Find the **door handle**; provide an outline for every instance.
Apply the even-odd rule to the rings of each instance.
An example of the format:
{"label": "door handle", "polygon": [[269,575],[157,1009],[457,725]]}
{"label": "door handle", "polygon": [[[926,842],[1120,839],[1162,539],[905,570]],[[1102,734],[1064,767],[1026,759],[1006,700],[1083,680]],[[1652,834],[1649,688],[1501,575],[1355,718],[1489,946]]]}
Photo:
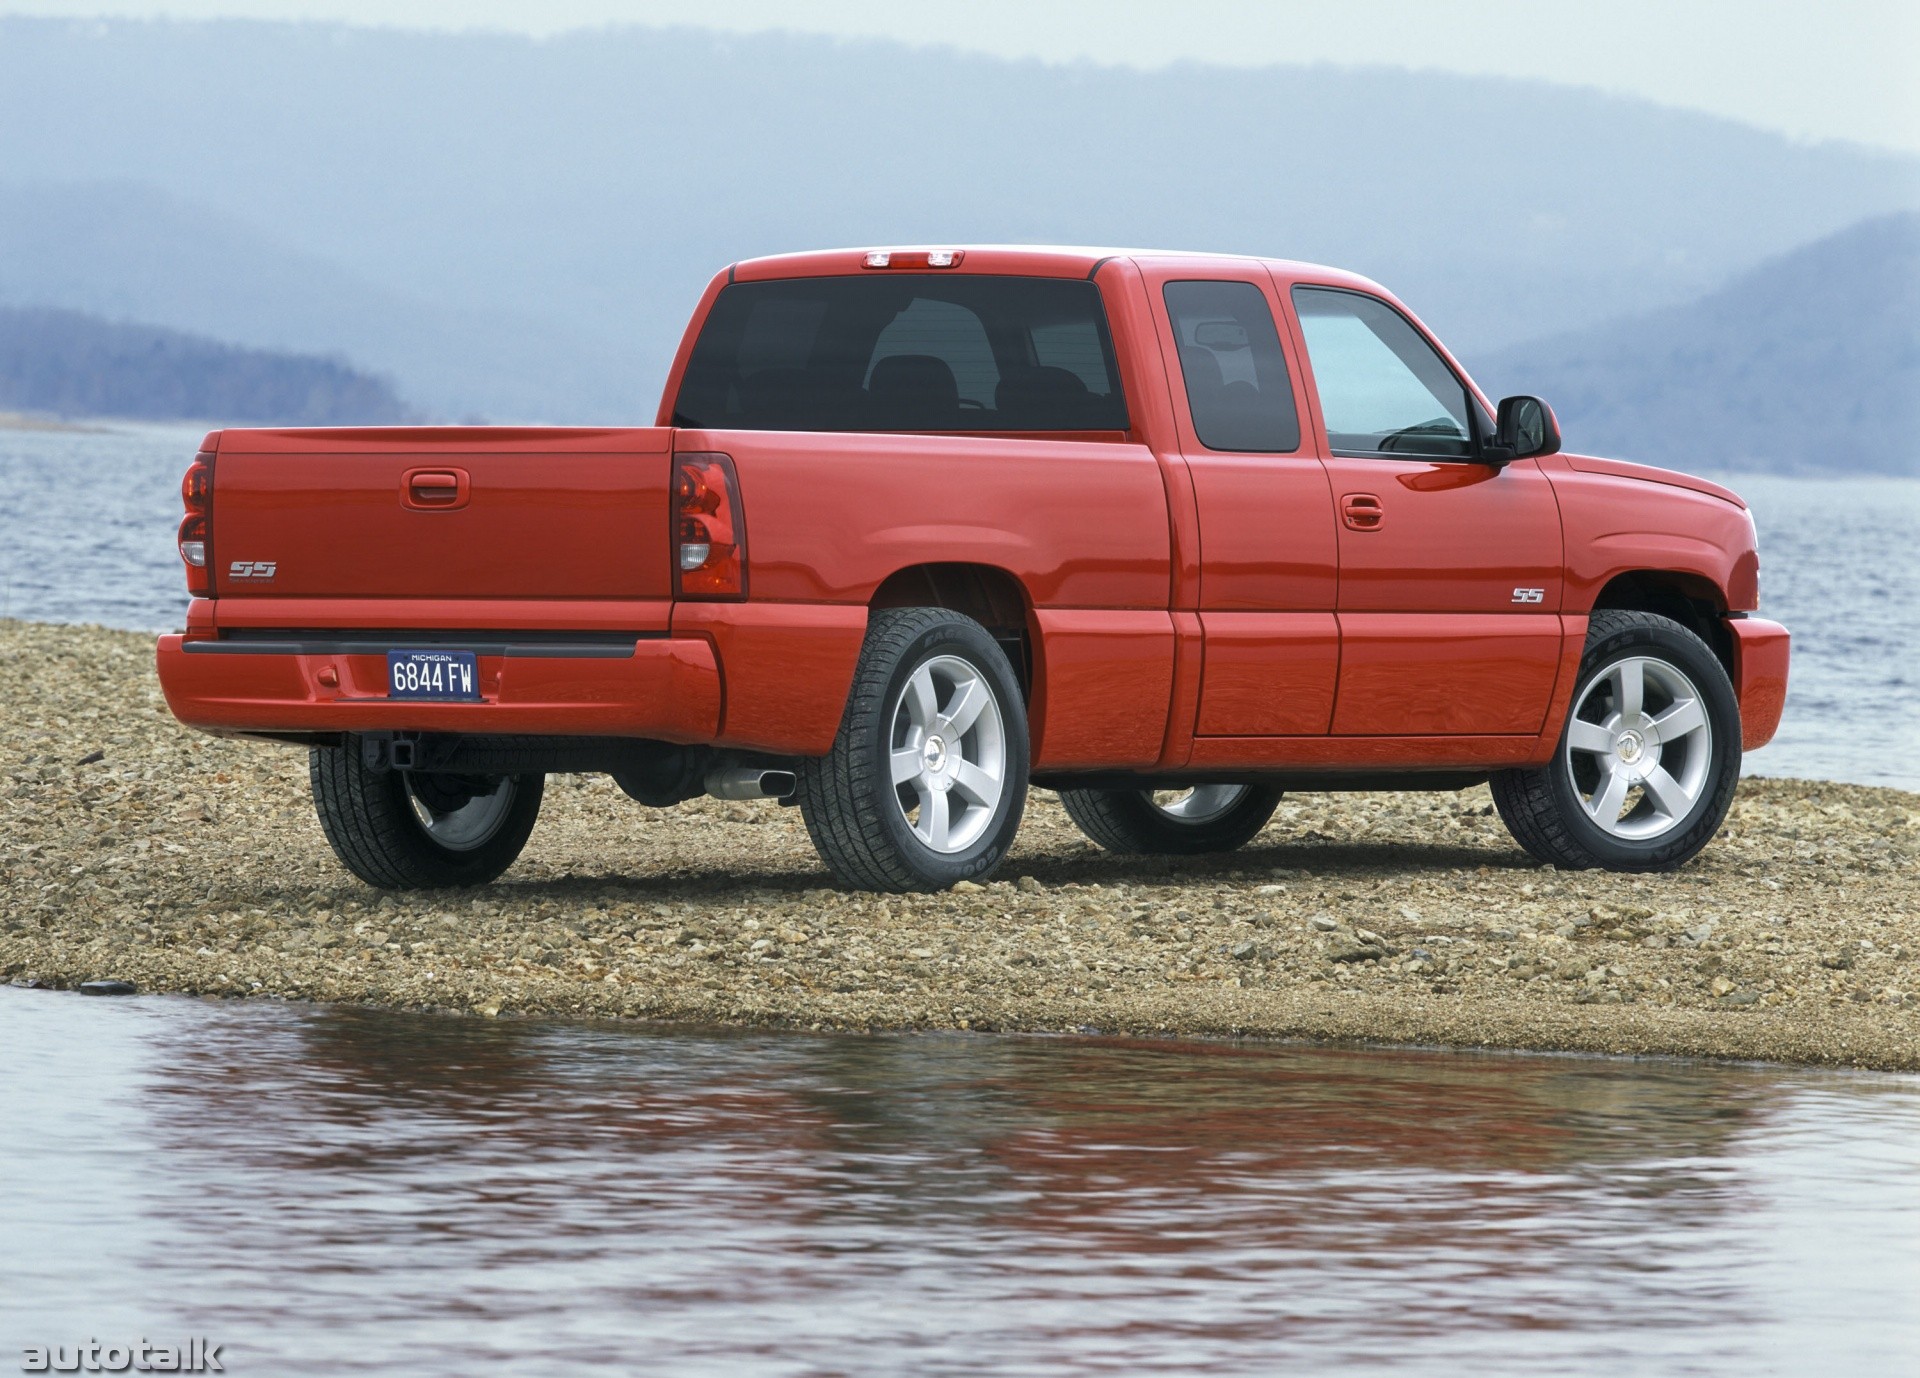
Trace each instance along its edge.
{"label": "door handle", "polygon": [[1357,493],[1345,495],[1342,500],[1343,521],[1347,527],[1359,531],[1379,530],[1384,520],[1384,508],[1379,498],[1373,494]]}
{"label": "door handle", "polygon": [[410,469],[403,477],[401,500],[404,506],[417,510],[450,510],[464,507],[470,498],[470,478],[466,471],[456,468]]}

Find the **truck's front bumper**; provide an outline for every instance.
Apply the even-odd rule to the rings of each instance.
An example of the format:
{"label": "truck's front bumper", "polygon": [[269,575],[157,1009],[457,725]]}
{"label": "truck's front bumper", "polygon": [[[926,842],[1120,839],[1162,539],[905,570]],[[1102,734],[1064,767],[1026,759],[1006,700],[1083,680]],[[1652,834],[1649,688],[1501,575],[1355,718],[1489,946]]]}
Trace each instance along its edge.
{"label": "truck's front bumper", "polygon": [[1771,740],[1781,721],[1787,690],[1790,652],[1790,633],[1779,623],[1751,617],[1737,617],[1726,622],[1734,637],[1734,687],[1741,710],[1743,752],[1757,749]]}
{"label": "truck's front bumper", "polygon": [[190,640],[176,633],[159,639],[156,668],[170,709],[184,724],[219,733],[296,734],[383,730],[637,737],[680,743],[712,742],[721,731],[722,687],[713,642],[705,637],[652,637],[574,645],[544,641],[471,646],[477,653],[481,698],[477,703],[389,699],[386,645],[357,640]]}

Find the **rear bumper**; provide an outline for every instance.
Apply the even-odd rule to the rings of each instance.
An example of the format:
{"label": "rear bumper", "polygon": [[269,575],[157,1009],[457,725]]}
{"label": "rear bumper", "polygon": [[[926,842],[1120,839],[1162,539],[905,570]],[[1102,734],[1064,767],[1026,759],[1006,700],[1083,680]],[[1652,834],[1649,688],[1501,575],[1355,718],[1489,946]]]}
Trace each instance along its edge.
{"label": "rear bumper", "polygon": [[[169,707],[182,722],[207,732],[275,735],[381,731],[631,738],[747,749],[782,755],[817,756],[829,751],[844,709],[866,628],[866,606],[773,603],[681,604],[673,610],[670,630],[648,633],[578,630],[579,613],[570,608],[542,619],[572,631],[455,631],[481,611],[426,609],[433,632],[382,630],[382,610],[360,604],[320,608],[331,620],[291,625],[353,626],[356,632],[272,631],[256,624],[235,626],[216,620],[214,602],[198,599],[189,611],[189,632],[160,638],[156,666]],[[474,651],[481,681],[479,703],[388,699],[386,652],[432,646]]]}
{"label": "rear bumper", "polygon": [[677,743],[710,742],[720,733],[723,689],[713,645],[707,638],[653,637],[615,645],[496,644],[476,647],[482,701],[439,703],[388,699],[386,646],[366,642],[189,640],[178,634],[160,638],[155,664],[169,707],[183,723],[202,730],[229,733],[292,733],[389,730],[641,737]]}
{"label": "rear bumper", "polygon": [[1762,619],[1743,617],[1727,621],[1734,638],[1734,686],[1741,710],[1743,751],[1753,751],[1770,741],[1779,727],[1787,692],[1790,652],[1790,634],[1783,625]]}

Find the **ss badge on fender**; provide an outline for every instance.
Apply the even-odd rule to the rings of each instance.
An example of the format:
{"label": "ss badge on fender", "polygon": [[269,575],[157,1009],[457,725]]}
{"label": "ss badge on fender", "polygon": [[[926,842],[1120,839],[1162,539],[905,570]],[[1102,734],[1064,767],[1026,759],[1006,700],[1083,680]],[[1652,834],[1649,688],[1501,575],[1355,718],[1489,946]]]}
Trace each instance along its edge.
{"label": "ss badge on fender", "polygon": [[230,564],[229,575],[234,580],[268,580],[275,577],[277,565],[274,561],[235,561]]}
{"label": "ss badge on fender", "polygon": [[1544,600],[1544,588],[1514,588],[1511,601],[1516,604],[1541,604]]}

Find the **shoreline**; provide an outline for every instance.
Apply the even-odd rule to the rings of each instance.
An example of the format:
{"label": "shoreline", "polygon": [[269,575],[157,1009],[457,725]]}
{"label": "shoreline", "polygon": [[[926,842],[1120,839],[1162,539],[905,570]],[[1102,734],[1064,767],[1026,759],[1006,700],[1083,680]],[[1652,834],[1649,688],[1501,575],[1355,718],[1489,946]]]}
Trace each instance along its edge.
{"label": "shoreline", "polygon": [[75,421],[64,418],[17,412],[0,411],[0,432],[49,432],[87,434],[97,434],[112,429],[109,425],[91,421]]}
{"label": "shoreline", "polygon": [[1717,1058],[1920,1071],[1920,794],[1766,777],[1743,780],[1727,829],[1688,869],[1662,877],[1556,872],[1533,863],[1505,836],[1483,787],[1455,794],[1288,795],[1267,831],[1241,852],[1203,859],[1114,858],[1082,839],[1051,795],[1037,791],[1002,880],[940,895],[874,896],[832,890],[794,809],[702,799],[664,812],[635,805],[603,778],[555,776],[527,854],[502,880],[480,890],[392,895],[361,885],[336,864],[312,816],[301,751],[192,734],[168,717],[151,673],[151,637],[114,631],[0,622],[0,738],[8,764],[0,801],[0,980],[70,987],[91,979],[128,979],[143,993],[255,996],[505,1015],[634,1019],[683,1026],[1020,1031]]}
{"label": "shoreline", "polygon": [[[1503,1025],[1503,1036],[1473,1041],[1424,1036],[1448,1025],[1419,1019],[1378,1019],[1376,1010],[1355,1006],[1350,1020],[1311,1017],[1297,1025],[1262,1018],[1216,1025],[1189,1001],[1180,1002],[1178,1024],[1125,1018],[1116,1023],[996,1023],[989,1017],[915,1019],[911,1008],[892,1015],[835,1021],[767,1006],[675,1010],[583,1000],[544,1001],[536,996],[519,1005],[478,996],[469,1004],[394,999],[384,983],[356,993],[350,983],[324,982],[324,993],[307,993],[279,984],[243,990],[225,973],[200,983],[189,972],[180,984],[137,988],[131,996],[203,1000],[263,1000],[315,1009],[348,1007],[385,1013],[519,1022],[617,1026],[650,1033],[691,1035],[756,1032],[807,1034],[964,1034],[984,1037],[1075,1038],[1231,1045],[1252,1042],[1279,1046],[1446,1055],[1641,1059],[1745,1066],[1818,1069],[1896,1075],[1920,1075],[1920,1058],[1884,1055],[1877,1027],[1851,1051],[1843,1038],[1835,1055],[1831,1039],[1782,1037],[1779,1030],[1751,1030],[1757,1037],[1731,1041],[1719,1035],[1685,1047],[1671,1042],[1686,1026],[1670,1021],[1651,1038],[1620,1038],[1616,1030],[1586,1029],[1571,1034],[1564,1024],[1522,1019]],[[33,970],[0,983],[0,989],[78,996],[81,981],[116,978]],[[1489,1002],[1472,1012],[1478,1019],[1513,1014],[1511,1003]],[[1395,1028],[1414,1030],[1399,1038],[1382,1031]]]}
{"label": "shoreline", "polygon": [[[703,1038],[772,1034],[784,1037],[909,1036],[997,1039],[1084,1040],[1131,1045],[1163,1045],[1168,1048],[1251,1046],[1355,1053],[1402,1054],[1448,1058],[1603,1060],[1770,1070],[1792,1070],[1920,1079],[1920,1068],[1886,1067],[1852,1061],[1795,1061],[1744,1055],[1516,1045],[1502,1042],[1448,1043],[1391,1040],[1373,1036],[1346,1037],[1240,1032],[1219,1033],[1113,1028],[1088,1025],[1056,1028],[940,1025],[803,1023],[797,1021],[745,1022],[697,1021],[639,1015],[548,1012],[506,1009],[491,1015],[470,1007],[314,998],[276,993],[144,989],[110,998],[185,1001],[210,1006],[223,1001],[317,1013],[339,1009],[423,1019],[482,1020],[508,1027],[602,1030],[649,1036]],[[86,998],[76,984],[17,979],[0,982],[0,999],[7,992]]]}

